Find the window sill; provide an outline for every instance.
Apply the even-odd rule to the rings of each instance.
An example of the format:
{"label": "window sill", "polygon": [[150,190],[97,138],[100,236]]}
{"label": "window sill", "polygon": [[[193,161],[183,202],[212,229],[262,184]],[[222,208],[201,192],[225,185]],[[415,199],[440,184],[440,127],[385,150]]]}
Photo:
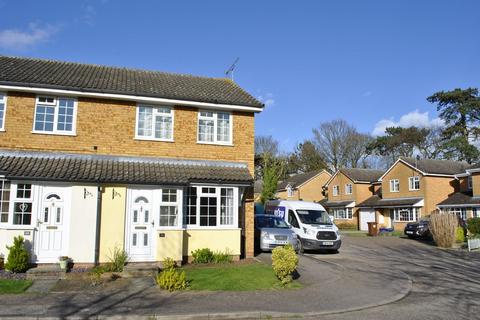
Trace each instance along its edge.
{"label": "window sill", "polygon": [[6,130],[4,128],[0,128],[0,132],[5,132]]}
{"label": "window sill", "polygon": [[31,131],[32,134],[52,135],[65,136],[77,136],[77,134],[76,133],[72,133],[56,132],[38,131]]}
{"label": "window sill", "polygon": [[186,228],[176,226],[174,227],[165,227],[159,226],[154,229],[159,232],[166,231],[184,231],[185,229]]}
{"label": "window sill", "polygon": [[207,142],[197,141],[197,144],[210,145],[223,146],[232,147],[234,146],[233,143],[225,143],[211,142]]}
{"label": "window sill", "polygon": [[0,224],[0,229],[5,230],[19,230],[32,231],[36,229],[35,227],[28,225],[22,226],[24,225],[18,225],[4,224]]}
{"label": "window sill", "polygon": [[139,137],[135,137],[134,140],[145,141],[163,142],[168,142],[172,143],[175,141],[172,139],[165,139],[155,138]]}
{"label": "window sill", "polygon": [[185,229],[188,230],[203,230],[208,231],[217,230],[221,230],[225,231],[230,230],[240,230],[242,229],[237,227],[231,226],[190,226],[186,226]]}
{"label": "window sill", "polygon": [[420,189],[409,189],[409,191],[420,191]]}
{"label": "window sill", "polygon": [[390,190],[390,193],[399,193],[401,191],[394,191]]}

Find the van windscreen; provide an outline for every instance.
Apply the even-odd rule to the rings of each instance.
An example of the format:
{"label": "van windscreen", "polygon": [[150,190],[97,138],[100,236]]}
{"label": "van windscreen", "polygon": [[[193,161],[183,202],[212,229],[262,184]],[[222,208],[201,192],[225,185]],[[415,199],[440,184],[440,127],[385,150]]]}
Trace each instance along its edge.
{"label": "van windscreen", "polygon": [[301,210],[296,210],[297,213],[302,223],[307,224],[313,224],[332,225],[332,223],[326,211],[318,210],[309,210],[303,209]]}

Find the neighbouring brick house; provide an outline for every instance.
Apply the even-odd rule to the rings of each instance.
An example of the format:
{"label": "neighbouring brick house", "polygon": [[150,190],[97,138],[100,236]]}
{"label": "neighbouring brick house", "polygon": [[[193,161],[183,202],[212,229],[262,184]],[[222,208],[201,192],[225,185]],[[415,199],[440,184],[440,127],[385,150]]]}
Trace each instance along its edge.
{"label": "neighbouring brick house", "polygon": [[324,186],[327,191],[327,199],[320,203],[328,210],[330,215],[334,217],[336,224],[342,228],[359,228],[362,222],[360,221],[358,204],[364,201],[373,195],[379,192],[379,184],[377,180],[385,172],[381,170],[354,168],[346,168],[337,170]]}
{"label": "neighbouring brick house", "polygon": [[459,188],[458,181],[456,175],[463,173],[469,167],[467,163],[454,161],[421,159],[417,159],[401,157],[379,178],[381,185],[381,192],[372,196],[358,205],[360,209],[360,217],[364,216],[370,221],[375,221],[384,227],[393,227],[398,230],[402,230],[408,222],[418,221],[420,217],[429,215],[438,210],[438,205],[454,194]]}
{"label": "neighbouring brick house", "polygon": [[441,211],[455,214],[464,220],[474,217],[480,217],[480,163],[469,167],[462,173],[456,175],[458,186],[458,191],[451,195],[446,199],[438,204],[438,206]]}
{"label": "neighbouring brick house", "polygon": [[23,235],[31,247],[32,263],[55,263],[59,256],[69,256],[77,264],[91,264],[105,261],[115,247],[126,249],[132,262],[161,261],[168,257],[178,260],[186,259],[194,249],[209,247],[213,250],[227,251],[238,258],[243,250],[247,257],[253,255],[254,116],[264,108],[262,104],[230,80],[64,62],[22,58],[0,57],[0,253],[6,254],[6,245],[11,244],[14,236]]}
{"label": "neighbouring brick house", "polygon": [[331,175],[327,170],[319,170],[306,173],[293,175],[278,184],[276,195],[278,199],[290,200],[319,201],[325,198],[323,191],[323,185],[330,179]]}

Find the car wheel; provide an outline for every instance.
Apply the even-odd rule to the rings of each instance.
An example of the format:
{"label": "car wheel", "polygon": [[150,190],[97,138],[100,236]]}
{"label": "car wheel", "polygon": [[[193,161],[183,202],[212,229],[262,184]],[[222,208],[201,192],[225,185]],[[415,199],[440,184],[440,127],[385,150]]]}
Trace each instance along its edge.
{"label": "car wheel", "polygon": [[410,239],[414,239],[416,238],[412,235],[411,235],[406,236]]}
{"label": "car wheel", "polygon": [[301,241],[302,240],[299,240],[298,245],[297,253],[301,255],[305,254],[304,253],[304,247]]}

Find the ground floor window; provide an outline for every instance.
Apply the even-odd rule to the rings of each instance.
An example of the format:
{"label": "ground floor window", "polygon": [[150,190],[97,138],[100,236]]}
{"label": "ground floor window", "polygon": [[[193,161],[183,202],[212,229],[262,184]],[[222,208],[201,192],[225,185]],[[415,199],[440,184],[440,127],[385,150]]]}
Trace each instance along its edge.
{"label": "ground floor window", "polygon": [[32,184],[18,184],[14,187],[16,187],[16,192],[14,193],[13,210],[13,225],[30,225],[32,221]]}
{"label": "ground floor window", "polygon": [[451,214],[455,214],[458,217],[464,221],[467,219],[467,212],[466,208],[449,208],[447,212]]}
{"label": "ground floor window", "polygon": [[338,219],[349,220],[353,218],[353,212],[352,208],[334,208],[336,209],[331,209],[330,214],[334,216],[335,219]]}
{"label": "ground floor window", "polygon": [[9,210],[10,204],[10,182],[6,180],[2,179],[0,179],[0,223],[8,223]]}
{"label": "ground floor window", "polygon": [[478,218],[480,217],[480,210],[479,210],[480,208],[472,208],[472,211],[473,217]]}
{"label": "ground floor window", "polygon": [[393,215],[393,220],[396,222],[412,222],[416,221],[418,216],[419,216],[420,210],[419,208],[411,207],[408,207],[404,208],[397,208],[391,209],[391,211]]}
{"label": "ground floor window", "polygon": [[238,189],[233,187],[192,186],[187,189],[185,200],[185,209],[184,224],[191,226],[209,227],[216,226],[234,226],[236,218],[238,214],[238,206],[236,206]]}
{"label": "ground floor window", "polygon": [[159,215],[159,226],[164,227],[173,227],[178,225],[179,206],[177,202],[177,189],[171,188],[165,188],[161,190],[162,195],[161,196],[161,201]]}

